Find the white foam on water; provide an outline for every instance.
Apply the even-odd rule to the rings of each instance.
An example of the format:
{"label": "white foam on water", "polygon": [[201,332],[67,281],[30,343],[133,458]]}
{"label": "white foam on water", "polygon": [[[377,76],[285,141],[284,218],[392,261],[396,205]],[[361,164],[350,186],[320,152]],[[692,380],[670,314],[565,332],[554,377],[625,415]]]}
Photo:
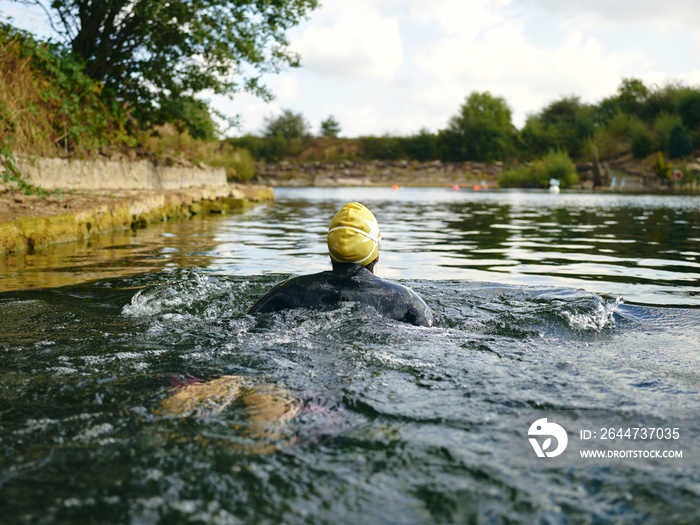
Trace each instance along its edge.
{"label": "white foam on water", "polygon": [[[138,317],[146,317],[161,314],[179,316],[184,309],[200,303],[211,303],[217,298],[224,296],[232,299],[233,293],[233,287],[231,283],[221,282],[214,277],[199,274],[192,272],[185,279],[178,281],[142,289],[133,296],[130,303],[124,306],[122,310],[123,315]],[[209,317],[217,317],[223,314],[219,308],[214,308],[209,305],[204,312]],[[215,303],[222,306],[226,301],[219,300]]]}
{"label": "white foam on water", "polygon": [[87,429],[74,437],[74,441],[89,441],[100,436],[113,432],[114,426],[110,423],[101,423],[103,424],[98,424]]}
{"label": "white foam on water", "polygon": [[623,303],[622,297],[618,297],[613,301],[607,302],[601,299],[596,305],[593,312],[574,312],[564,311],[563,314],[567,320],[571,328],[578,331],[587,331],[592,330],[600,333],[604,328],[616,325],[613,314],[616,308]]}

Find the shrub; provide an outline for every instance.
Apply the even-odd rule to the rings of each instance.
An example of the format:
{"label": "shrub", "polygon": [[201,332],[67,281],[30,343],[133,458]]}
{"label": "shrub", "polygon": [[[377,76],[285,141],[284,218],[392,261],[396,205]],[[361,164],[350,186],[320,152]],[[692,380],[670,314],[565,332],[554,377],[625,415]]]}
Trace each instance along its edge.
{"label": "shrub", "polygon": [[653,142],[649,133],[644,130],[638,130],[632,135],[630,147],[632,154],[635,158],[644,158],[650,154],[653,149]]}
{"label": "shrub", "polygon": [[255,163],[252,156],[248,150],[234,147],[228,143],[222,142],[218,150],[211,156],[210,165],[217,167],[224,167],[226,171],[228,181],[245,182],[251,180],[255,175]]}
{"label": "shrub", "polygon": [[657,154],[654,164],[654,170],[658,177],[663,180],[666,181],[671,178],[672,166],[671,164],[664,161],[663,154],[659,151]]}
{"label": "shrub", "polygon": [[523,165],[505,169],[499,174],[498,183],[500,187],[540,187],[539,183],[531,170]]}
{"label": "shrub", "polygon": [[578,183],[579,181],[576,171],[576,167],[570,158],[567,152],[554,150],[549,152],[543,159],[544,167],[544,172],[547,179],[552,178],[558,179],[563,187],[567,187]]}
{"label": "shrub", "polygon": [[529,168],[525,166],[520,166],[503,170],[499,176],[499,186],[504,187],[519,187],[540,188],[549,186],[549,180],[553,178],[558,179],[562,187],[567,187],[578,183],[579,181],[575,166],[565,151],[550,151],[544,158],[534,161]]}
{"label": "shrub", "polygon": [[670,132],[678,121],[678,117],[669,113],[662,113],[655,119],[654,124],[655,139],[654,144],[654,149],[662,151],[667,149]]}
{"label": "shrub", "polygon": [[668,139],[667,146],[667,150],[670,158],[679,158],[692,153],[693,149],[690,139],[682,123],[678,121],[671,130]]}
{"label": "shrub", "polygon": [[632,153],[635,158],[643,158],[649,155],[653,148],[653,143],[652,138],[647,129],[647,127],[641,120],[636,117],[629,117],[628,134],[630,142],[630,148]]}

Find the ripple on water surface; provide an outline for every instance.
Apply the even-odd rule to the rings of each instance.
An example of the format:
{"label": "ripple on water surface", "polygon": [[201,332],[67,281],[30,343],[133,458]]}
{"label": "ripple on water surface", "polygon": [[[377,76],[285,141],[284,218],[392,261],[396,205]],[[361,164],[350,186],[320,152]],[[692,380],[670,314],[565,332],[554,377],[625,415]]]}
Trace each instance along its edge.
{"label": "ripple on water surface", "polygon": [[281,275],[217,275],[202,269],[140,275],[42,291],[8,292],[0,295],[0,344],[3,348],[1,429],[5,454],[1,473],[3,509],[9,522],[191,522],[232,523],[239,521],[425,523],[485,520],[495,522],[670,522],[697,517],[698,475],[693,468],[516,468],[508,460],[508,416],[522,410],[606,409],[616,412],[635,411],[641,418],[662,415],[680,421],[684,432],[700,432],[691,413],[698,413],[700,382],[697,378],[700,319],[696,310],[635,306],[579,289],[523,286],[451,280],[407,280],[435,311],[440,325],[430,330],[383,319],[370,309],[347,303],[333,311],[296,310],[252,317],[244,313]]}

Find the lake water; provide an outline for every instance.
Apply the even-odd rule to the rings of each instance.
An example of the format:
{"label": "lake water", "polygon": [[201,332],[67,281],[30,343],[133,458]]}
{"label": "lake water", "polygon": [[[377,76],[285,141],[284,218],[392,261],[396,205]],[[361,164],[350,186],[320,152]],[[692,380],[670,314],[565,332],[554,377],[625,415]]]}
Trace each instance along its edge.
{"label": "lake water", "polygon": [[[694,523],[700,521],[700,376],[700,197],[425,189],[341,188],[337,189],[276,189],[277,202],[233,215],[198,217],[0,258],[0,508],[3,522],[13,523]],[[244,313],[262,293],[285,277],[328,269],[324,235],[330,218],[345,201],[363,201],[376,214],[382,234],[378,275],[412,286],[434,310],[440,325],[427,330],[384,319],[352,303],[332,312],[294,311],[250,317]],[[568,432],[568,449],[558,457],[537,458],[530,425],[544,417]],[[577,453],[584,445],[625,452],[623,459],[586,462]],[[649,460],[648,451],[682,450],[683,458]],[[662,428],[661,434],[642,438],[640,428]],[[637,460],[630,452],[643,449],[647,454]]]}

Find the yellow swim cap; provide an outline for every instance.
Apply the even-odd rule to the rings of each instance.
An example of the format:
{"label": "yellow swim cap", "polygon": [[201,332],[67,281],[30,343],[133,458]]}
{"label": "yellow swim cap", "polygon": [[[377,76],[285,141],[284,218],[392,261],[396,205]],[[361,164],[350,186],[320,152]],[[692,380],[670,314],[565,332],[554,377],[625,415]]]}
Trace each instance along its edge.
{"label": "yellow swim cap", "polygon": [[353,263],[364,266],[375,260],[378,255],[378,248],[380,237],[378,224],[374,216],[366,207],[358,202],[345,204],[333,218],[329,226],[327,241],[331,259],[335,262],[344,263]]}

